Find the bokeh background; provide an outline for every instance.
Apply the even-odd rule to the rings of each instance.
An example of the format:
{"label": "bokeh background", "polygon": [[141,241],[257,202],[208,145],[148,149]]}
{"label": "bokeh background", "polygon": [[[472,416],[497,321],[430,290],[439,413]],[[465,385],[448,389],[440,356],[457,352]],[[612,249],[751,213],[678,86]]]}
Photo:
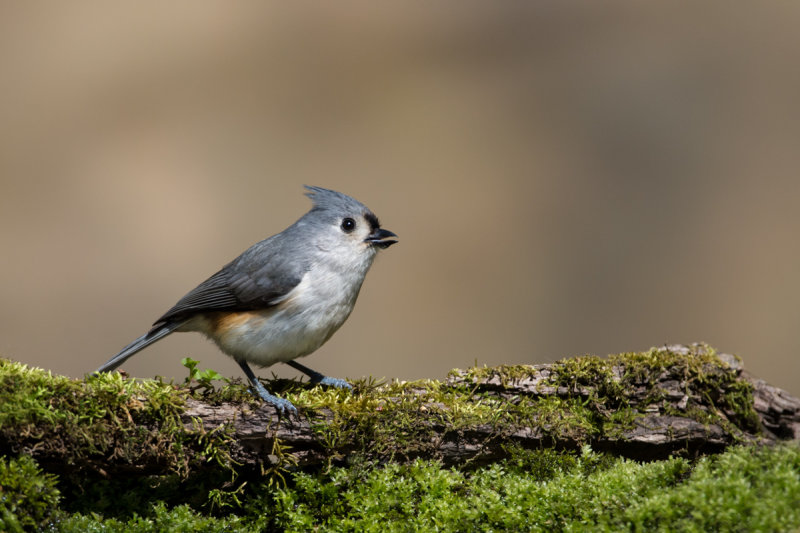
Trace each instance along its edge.
{"label": "bokeh background", "polygon": [[[442,378],[449,369],[475,364],[540,363],[587,352],[601,355],[677,342],[703,341],[741,356],[752,373],[799,395],[800,200],[800,4],[795,2],[719,3],[580,3],[546,2],[427,3],[81,2],[3,3],[0,18],[0,355],[76,377],[92,370],[141,333],[176,300],[251,244],[285,228],[308,209],[302,183],[345,191],[369,205],[402,240],[376,260],[350,321],[305,364],[339,377]],[[229,376],[240,376],[238,368],[198,334],[174,334],[123,365],[132,376],[185,377],[179,359],[188,355]],[[274,367],[262,374],[296,375],[291,369]]]}

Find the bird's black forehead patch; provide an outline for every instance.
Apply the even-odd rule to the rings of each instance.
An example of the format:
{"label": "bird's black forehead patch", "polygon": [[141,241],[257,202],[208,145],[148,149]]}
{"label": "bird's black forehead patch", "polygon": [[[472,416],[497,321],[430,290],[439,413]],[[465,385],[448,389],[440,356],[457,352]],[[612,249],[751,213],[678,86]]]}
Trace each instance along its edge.
{"label": "bird's black forehead patch", "polygon": [[371,212],[367,212],[364,216],[365,220],[367,221],[370,226],[371,232],[381,227],[378,219],[376,215]]}

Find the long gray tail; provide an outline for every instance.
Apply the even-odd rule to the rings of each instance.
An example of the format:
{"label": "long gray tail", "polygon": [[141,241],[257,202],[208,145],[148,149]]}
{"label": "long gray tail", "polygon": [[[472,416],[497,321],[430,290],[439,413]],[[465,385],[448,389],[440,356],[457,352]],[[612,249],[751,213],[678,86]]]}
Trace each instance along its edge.
{"label": "long gray tail", "polygon": [[170,334],[182,325],[182,321],[175,323],[168,323],[152,330],[146,334],[141,336],[125,347],[116,355],[96,370],[95,373],[106,372],[114,370],[136,353],[153,343]]}

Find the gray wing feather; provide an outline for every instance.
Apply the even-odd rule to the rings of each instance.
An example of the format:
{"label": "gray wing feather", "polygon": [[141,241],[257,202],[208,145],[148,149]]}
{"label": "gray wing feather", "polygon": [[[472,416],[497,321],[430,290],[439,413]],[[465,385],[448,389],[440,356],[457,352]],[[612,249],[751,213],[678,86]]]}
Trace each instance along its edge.
{"label": "gray wing feather", "polygon": [[154,323],[154,329],[166,323],[185,319],[195,313],[207,311],[242,311],[269,308],[294,288],[301,280],[308,266],[297,260],[291,262],[287,258],[296,257],[274,237],[256,244],[207,280],[191,291]]}

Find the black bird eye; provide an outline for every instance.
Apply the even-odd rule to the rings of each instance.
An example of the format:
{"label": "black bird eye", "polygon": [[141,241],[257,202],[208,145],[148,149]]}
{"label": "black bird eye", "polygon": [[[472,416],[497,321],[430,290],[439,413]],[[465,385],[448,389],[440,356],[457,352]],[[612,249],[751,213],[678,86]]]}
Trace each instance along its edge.
{"label": "black bird eye", "polygon": [[356,223],[354,219],[348,217],[343,219],[341,224],[341,228],[345,233],[349,233],[353,231],[356,227]]}

